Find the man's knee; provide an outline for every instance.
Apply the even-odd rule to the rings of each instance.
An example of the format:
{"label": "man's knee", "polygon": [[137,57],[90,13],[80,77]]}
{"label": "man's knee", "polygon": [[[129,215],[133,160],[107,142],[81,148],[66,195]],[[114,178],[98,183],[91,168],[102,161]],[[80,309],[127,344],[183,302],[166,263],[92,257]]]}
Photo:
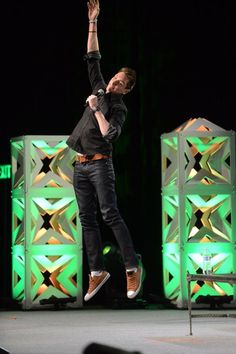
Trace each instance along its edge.
{"label": "man's knee", "polygon": [[121,222],[121,218],[120,214],[118,210],[114,210],[112,209],[110,210],[105,211],[107,212],[102,213],[102,217],[104,222],[109,226],[116,224]]}

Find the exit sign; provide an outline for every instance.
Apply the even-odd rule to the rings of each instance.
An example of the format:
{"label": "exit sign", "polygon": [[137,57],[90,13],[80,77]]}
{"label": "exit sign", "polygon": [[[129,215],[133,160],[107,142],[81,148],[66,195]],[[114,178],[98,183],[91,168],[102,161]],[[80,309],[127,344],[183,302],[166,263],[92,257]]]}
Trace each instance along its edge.
{"label": "exit sign", "polygon": [[9,179],[11,176],[11,165],[0,165],[0,179]]}

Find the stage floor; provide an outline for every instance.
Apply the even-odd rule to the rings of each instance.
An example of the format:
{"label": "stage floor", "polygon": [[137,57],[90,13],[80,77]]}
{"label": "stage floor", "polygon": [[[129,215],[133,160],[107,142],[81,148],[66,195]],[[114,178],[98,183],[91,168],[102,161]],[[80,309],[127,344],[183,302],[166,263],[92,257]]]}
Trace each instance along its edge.
{"label": "stage floor", "polygon": [[[42,310],[32,310],[28,311],[18,310],[0,310],[0,348],[4,348],[12,354],[81,354],[88,345],[94,342],[125,351],[137,351],[142,354],[189,353],[212,353],[216,354],[229,353],[236,353],[236,318],[222,317],[193,318],[192,322],[193,328],[193,335],[189,336],[189,319],[187,310],[179,309],[110,309],[87,307],[78,309]],[[216,310],[223,313],[227,312],[236,314],[236,309],[226,310]],[[197,310],[192,313],[209,313],[209,310]]]}

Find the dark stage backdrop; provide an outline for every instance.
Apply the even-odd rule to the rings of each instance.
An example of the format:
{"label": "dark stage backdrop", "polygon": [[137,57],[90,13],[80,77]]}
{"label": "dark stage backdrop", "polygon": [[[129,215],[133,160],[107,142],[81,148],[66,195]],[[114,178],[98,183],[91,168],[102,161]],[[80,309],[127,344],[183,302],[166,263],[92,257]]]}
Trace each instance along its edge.
{"label": "dark stage backdrop", "polygon": [[[122,135],[114,147],[114,158],[120,209],[131,231],[137,250],[142,256],[147,275],[144,289],[146,293],[160,294],[162,290],[161,217],[161,174],[160,135],[169,132],[192,117],[204,117],[223,128],[236,130],[233,101],[235,90],[235,46],[233,34],[234,9],[233,5],[234,1],[199,0],[193,1],[155,1],[138,3],[132,0],[101,0],[101,11],[98,24],[103,73],[106,80],[111,78],[121,66],[133,66],[137,71],[138,77],[136,89],[125,98],[129,111]],[[86,51],[87,31],[88,26],[86,1],[10,1],[2,11],[3,25],[1,50],[2,64],[2,92],[1,117],[0,164],[10,164],[10,138],[23,135],[65,135],[70,134],[81,114],[86,97],[90,94],[90,90],[85,63],[82,58]],[[8,220],[8,230],[10,230],[10,197],[8,203],[4,201],[3,210]],[[104,240],[114,240],[108,230],[103,226]]]}

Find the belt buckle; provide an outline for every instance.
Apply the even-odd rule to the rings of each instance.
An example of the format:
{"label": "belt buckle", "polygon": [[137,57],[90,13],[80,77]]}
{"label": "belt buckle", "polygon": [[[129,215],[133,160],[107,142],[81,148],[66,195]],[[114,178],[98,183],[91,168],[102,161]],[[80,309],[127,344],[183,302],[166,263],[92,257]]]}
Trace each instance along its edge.
{"label": "belt buckle", "polygon": [[91,161],[93,159],[94,155],[85,155],[86,162],[87,161]]}

